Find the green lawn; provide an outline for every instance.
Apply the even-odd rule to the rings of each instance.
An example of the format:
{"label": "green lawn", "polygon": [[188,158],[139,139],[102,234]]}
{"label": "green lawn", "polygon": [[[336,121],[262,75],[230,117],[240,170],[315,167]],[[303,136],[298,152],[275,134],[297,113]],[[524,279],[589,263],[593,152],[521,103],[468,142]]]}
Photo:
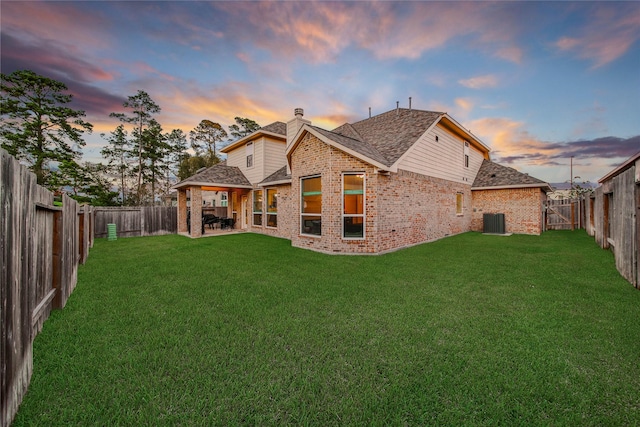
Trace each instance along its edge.
{"label": "green lawn", "polygon": [[178,235],[96,241],[86,265],[79,268],[78,285],[64,310],[54,312],[35,341],[34,376],[14,425],[379,425],[640,425],[640,293],[617,273],[611,252],[602,250],[583,231],[577,232],[547,232],[541,236],[490,236],[468,233],[381,256],[333,256],[292,248],[289,241],[251,233],[193,240]]}

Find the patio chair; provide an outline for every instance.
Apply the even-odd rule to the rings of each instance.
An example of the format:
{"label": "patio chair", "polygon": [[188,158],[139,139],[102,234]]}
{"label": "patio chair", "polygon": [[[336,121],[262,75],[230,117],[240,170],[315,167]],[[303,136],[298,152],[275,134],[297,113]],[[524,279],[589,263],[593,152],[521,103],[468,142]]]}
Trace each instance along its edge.
{"label": "patio chair", "polygon": [[233,229],[235,224],[235,220],[232,218],[222,218],[221,217],[220,222],[221,229],[230,228],[228,229]]}

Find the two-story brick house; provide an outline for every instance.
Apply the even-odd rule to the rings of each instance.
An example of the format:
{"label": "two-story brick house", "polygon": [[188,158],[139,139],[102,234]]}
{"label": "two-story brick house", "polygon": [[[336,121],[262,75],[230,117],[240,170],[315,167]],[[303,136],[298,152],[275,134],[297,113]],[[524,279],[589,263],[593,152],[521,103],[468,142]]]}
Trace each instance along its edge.
{"label": "two-story brick house", "polygon": [[[228,215],[235,218],[239,228],[290,239],[293,245],[327,253],[381,253],[472,230],[482,230],[482,223],[476,219],[483,212],[504,210],[512,205],[527,205],[515,215],[507,215],[507,231],[539,234],[542,230],[542,208],[548,184],[489,161],[489,147],[445,113],[399,108],[355,123],[347,123],[331,131],[314,126],[304,118],[302,109],[296,109],[294,118],[287,123],[275,122],[239,140],[222,150],[227,156],[226,163],[214,166],[177,184],[179,207],[179,232],[186,232],[186,190],[190,189],[192,204],[197,210],[199,193],[203,189],[217,189],[230,192]],[[502,192],[496,200],[494,210],[487,193],[493,189]],[[193,211],[194,223],[191,232],[194,237],[201,234],[196,222],[200,213]],[[477,197],[479,208],[473,206]]]}

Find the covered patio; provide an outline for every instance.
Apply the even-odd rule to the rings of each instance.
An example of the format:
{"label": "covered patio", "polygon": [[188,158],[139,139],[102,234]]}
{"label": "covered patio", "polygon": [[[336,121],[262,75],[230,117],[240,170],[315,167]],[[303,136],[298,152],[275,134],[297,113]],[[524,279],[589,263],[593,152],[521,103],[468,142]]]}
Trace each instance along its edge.
{"label": "covered patio", "polygon": [[[200,172],[176,184],[172,188],[177,190],[178,214],[178,233],[194,238],[247,230],[250,204],[248,198],[253,187],[237,167],[230,167],[223,163],[219,163]],[[227,206],[212,208],[203,206],[203,195],[205,191],[227,193]]]}

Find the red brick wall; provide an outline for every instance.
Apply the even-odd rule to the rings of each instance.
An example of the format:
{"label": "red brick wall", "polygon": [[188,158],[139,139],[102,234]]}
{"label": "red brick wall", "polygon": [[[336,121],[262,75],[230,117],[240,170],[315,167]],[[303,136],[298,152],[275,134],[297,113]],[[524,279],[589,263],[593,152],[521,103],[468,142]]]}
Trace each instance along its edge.
{"label": "red brick wall", "polygon": [[481,190],[472,192],[473,205],[472,224],[472,231],[483,231],[483,213],[505,213],[505,231],[508,233],[540,235],[543,230],[542,218],[542,210],[546,195],[540,188],[521,188],[517,189]]}
{"label": "red brick wall", "polygon": [[[308,133],[292,155],[291,211],[294,217],[292,235],[292,245],[330,253],[379,253],[437,239],[471,230],[471,193],[469,185],[444,180],[404,171],[386,176],[377,174],[374,167],[328,145]],[[342,239],[342,172],[364,172],[366,177],[366,223],[365,240]],[[321,174],[323,199],[322,216],[322,237],[300,236],[299,209],[300,177]],[[464,195],[463,215],[456,215],[456,195],[459,191]]]}
{"label": "red brick wall", "polygon": [[[380,189],[378,193],[379,212],[378,229],[379,251],[385,251],[429,241],[464,232],[469,231],[471,226],[471,193],[469,185],[426,176],[419,174],[400,170],[397,174],[392,174],[388,177],[380,177]],[[462,193],[464,202],[462,215],[456,215],[456,193]]]}

